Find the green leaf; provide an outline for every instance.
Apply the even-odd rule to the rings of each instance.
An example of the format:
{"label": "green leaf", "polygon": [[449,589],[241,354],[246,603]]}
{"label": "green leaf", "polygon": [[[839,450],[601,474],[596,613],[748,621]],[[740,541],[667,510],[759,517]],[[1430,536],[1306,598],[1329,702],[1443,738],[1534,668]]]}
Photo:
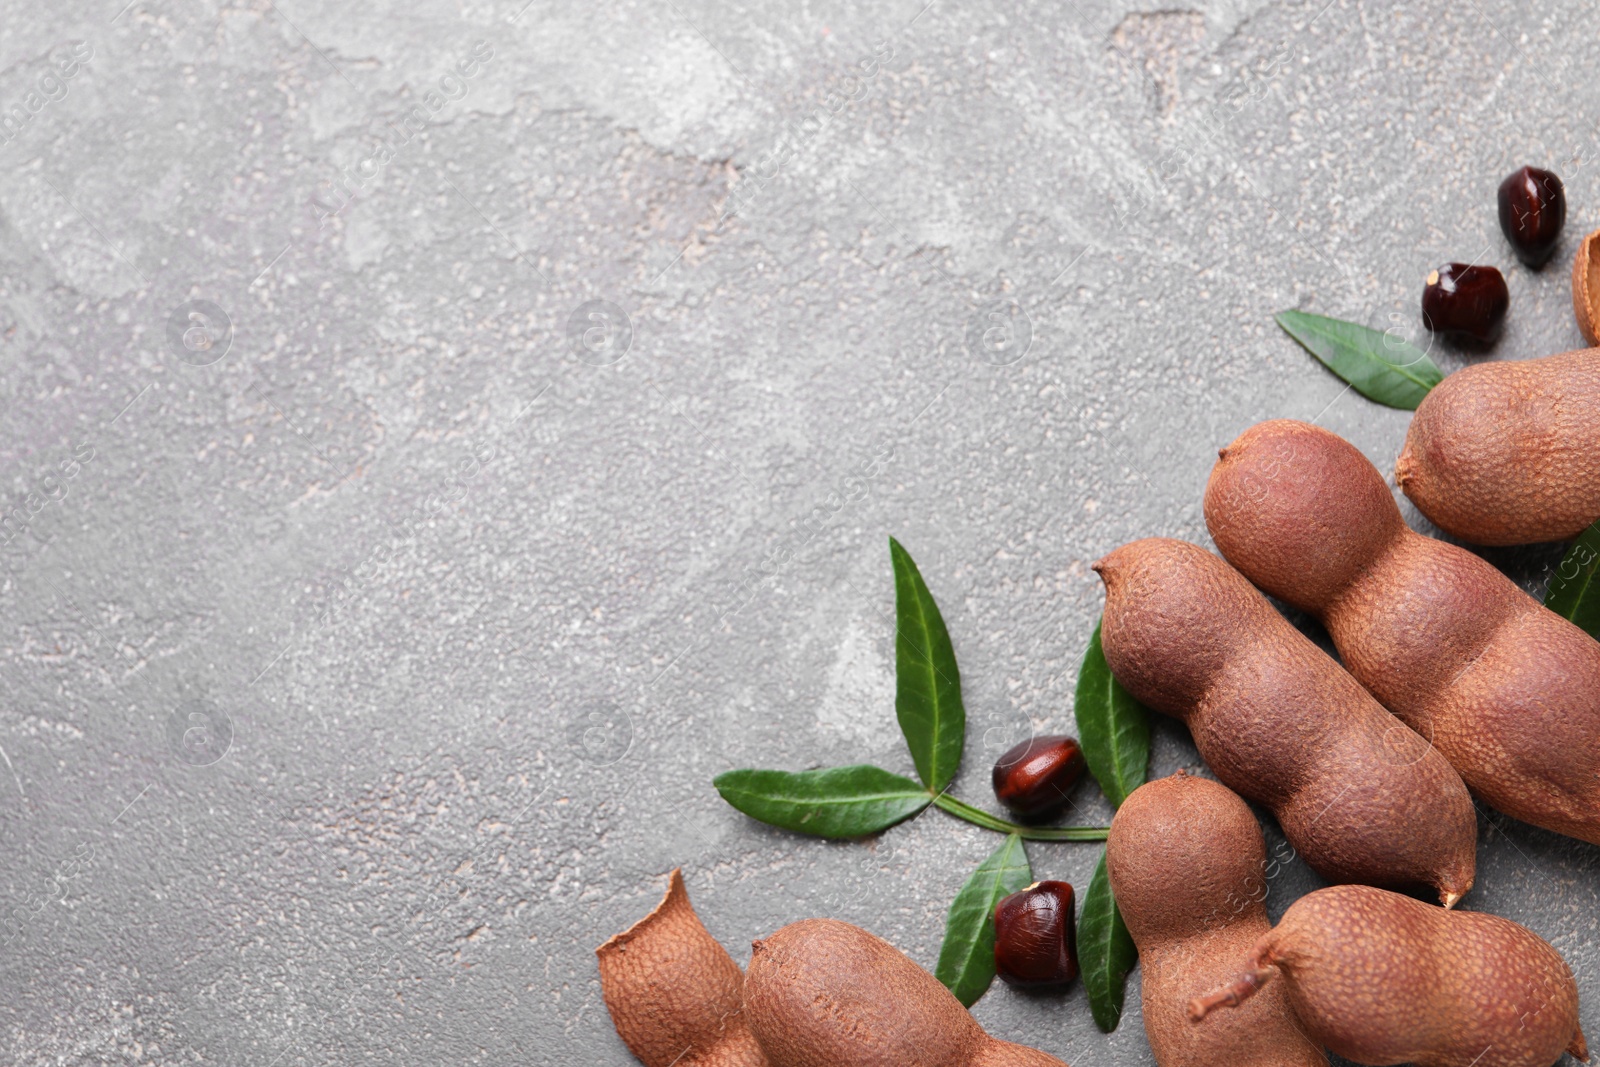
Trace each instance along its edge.
{"label": "green leaf", "polygon": [[934,792],[942,791],[955,775],[962,754],[966,721],[954,651],[941,614],[918,569],[906,550],[891,536],[890,545],[896,588],[896,714],[921,780]]}
{"label": "green leaf", "polygon": [[1600,522],[1589,527],[1575,540],[1549,583],[1544,600],[1545,607],[1575,623],[1595,637],[1600,638],[1600,578],[1596,578],[1600,562]]}
{"label": "green leaf", "polygon": [[987,990],[996,974],[995,953],[996,930],[994,916],[996,905],[1005,897],[1026,887],[1033,879],[1022,838],[1012,833],[977,869],[958,892],[949,909],[944,937],[935,975],[969,1009]]}
{"label": "green leaf", "polygon": [[723,799],[743,813],[773,826],[828,838],[851,838],[878,832],[919,813],[933,801],[928,790],[911,780],[870,765],[856,765],[800,772],[744,769],[728,771],[714,778],[714,784]]}
{"label": "green leaf", "polygon": [[1082,912],[1077,925],[1077,945],[1080,970],[1096,1024],[1103,1032],[1111,1033],[1119,1023],[1123,1007],[1125,981],[1137,958],[1137,949],[1124,923],[1112,894],[1106,870],[1106,860],[1103,852],[1085,895]]}
{"label": "green leaf", "polygon": [[1101,641],[1101,627],[1097,624],[1080,669],[1075,698],[1075,714],[1081,747],[1090,771],[1113,806],[1118,807],[1132,791],[1144,783],[1148,770],[1151,732],[1149,712],[1114,679],[1105,659]]}
{"label": "green leaf", "polygon": [[1425,395],[1442,380],[1443,374],[1427,355],[1408,342],[1358,324],[1288,309],[1274,316],[1280,326],[1338,376],[1367,398],[1395,408],[1415,410]]}

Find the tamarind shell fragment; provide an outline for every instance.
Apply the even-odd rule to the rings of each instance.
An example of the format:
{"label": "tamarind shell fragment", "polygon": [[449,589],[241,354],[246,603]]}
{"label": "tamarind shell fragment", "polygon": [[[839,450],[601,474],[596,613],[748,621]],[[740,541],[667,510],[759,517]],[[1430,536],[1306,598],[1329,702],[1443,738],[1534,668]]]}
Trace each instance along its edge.
{"label": "tamarind shell fragment", "polygon": [[769,1067],[768,1061],[751,1032],[743,1008],[743,974],[725,948],[708,933],[690,904],[680,870],[673,870],[664,900],[648,915],[626,931],[613,936],[596,950],[604,999],[620,1038],[646,1067]]}

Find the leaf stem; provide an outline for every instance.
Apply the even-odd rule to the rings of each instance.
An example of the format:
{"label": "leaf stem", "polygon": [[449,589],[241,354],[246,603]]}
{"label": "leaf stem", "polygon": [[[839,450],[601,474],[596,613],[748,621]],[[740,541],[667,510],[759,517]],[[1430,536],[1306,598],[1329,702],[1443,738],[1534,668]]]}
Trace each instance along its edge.
{"label": "leaf stem", "polygon": [[993,831],[1017,835],[1028,840],[1051,841],[1104,841],[1110,831],[1105,827],[1030,827],[1016,824],[997,817],[945,793],[933,796],[933,804],[956,817]]}

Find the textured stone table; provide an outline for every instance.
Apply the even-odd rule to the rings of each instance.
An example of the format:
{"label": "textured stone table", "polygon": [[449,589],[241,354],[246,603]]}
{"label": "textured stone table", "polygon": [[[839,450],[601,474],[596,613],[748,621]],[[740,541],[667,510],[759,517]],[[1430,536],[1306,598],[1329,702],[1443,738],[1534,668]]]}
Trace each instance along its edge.
{"label": "textured stone table", "polygon": [[[1149,14],[1124,3],[552,3],[547,0],[10,3],[0,59],[0,471],[4,492],[0,641],[1,1061],[18,1064],[630,1064],[600,1000],[592,947],[650,909],[676,865],[712,931],[735,949],[795,918],[826,914],[863,924],[932,966],[950,897],[997,838],[934,812],[864,843],[826,843],[766,830],[721,803],[710,779],[730,766],[804,767],[867,760],[910,773],[892,714],[890,533],[911,549],[944,609],[960,659],[972,729],[958,794],[982,804],[992,757],[1031,731],[1069,730],[1076,669],[1102,600],[1088,562],[1123,541],[1156,533],[1207,542],[1198,499],[1216,447],[1266,416],[1314,418],[1389,468],[1408,419],[1348,392],[1273,326],[1272,312],[1298,306],[1418,336],[1417,299],[1427,270],[1446,260],[1488,260],[1505,268],[1513,307],[1498,359],[1577,347],[1564,276],[1576,235],[1600,224],[1600,13],[1581,3],[1229,3]],[[1466,904],[1529,923],[1579,968],[1590,1032],[1599,1030],[1597,849],[1485,815],[1478,887]],[[987,1027],[1084,1065],[1148,1065],[1133,979],[1130,1016],[1110,1038],[1094,1029],[1082,991],[1034,999],[997,988],[975,1010]],[[1569,240],[1542,274],[1516,266],[1496,229],[1494,186],[1524,161],[1553,166],[1570,190]],[[1037,872],[1085,885],[1097,846],[1033,845]],[[1182,728],[1160,723],[1152,773],[1198,764]],[[1491,557],[1536,591],[1554,556],[1532,549]],[[1316,881],[1297,864],[1273,882],[1273,914]],[[1087,786],[1074,819],[1100,824],[1110,812]]]}

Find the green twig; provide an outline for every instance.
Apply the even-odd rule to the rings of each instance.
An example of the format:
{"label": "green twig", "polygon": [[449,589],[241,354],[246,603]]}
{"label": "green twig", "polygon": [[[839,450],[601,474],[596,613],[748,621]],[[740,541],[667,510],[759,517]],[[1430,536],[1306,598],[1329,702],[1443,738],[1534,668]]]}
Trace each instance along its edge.
{"label": "green twig", "polygon": [[1047,841],[1104,841],[1110,829],[1103,827],[1031,827],[1015,824],[997,817],[944,793],[934,795],[934,805],[959,818],[984,828],[1003,833],[1014,833],[1025,839]]}

